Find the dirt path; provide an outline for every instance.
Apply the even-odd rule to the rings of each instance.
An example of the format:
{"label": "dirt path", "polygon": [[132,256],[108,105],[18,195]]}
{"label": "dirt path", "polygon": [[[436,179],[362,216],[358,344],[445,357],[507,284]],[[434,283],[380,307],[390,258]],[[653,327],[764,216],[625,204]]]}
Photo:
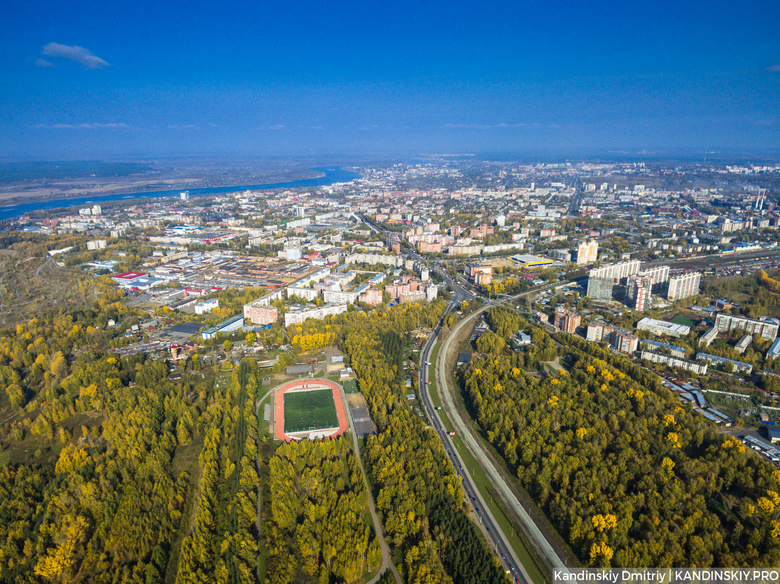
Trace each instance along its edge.
{"label": "dirt path", "polygon": [[364,486],[366,490],[369,509],[377,538],[378,538],[382,555],[382,564],[378,573],[374,578],[370,580],[367,584],[376,584],[379,580],[387,568],[389,567],[393,574],[397,584],[403,584],[401,577],[392,560],[389,547],[385,538],[381,523],[377,514],[373,495],[367,477],[360,452],[357,436],[351,414],[349,410],[346,395],[342,387],[340,387],[340,395],[344,408],[347,413],[347,417],[352,436],[353,448],[358,460],[364,480]]}

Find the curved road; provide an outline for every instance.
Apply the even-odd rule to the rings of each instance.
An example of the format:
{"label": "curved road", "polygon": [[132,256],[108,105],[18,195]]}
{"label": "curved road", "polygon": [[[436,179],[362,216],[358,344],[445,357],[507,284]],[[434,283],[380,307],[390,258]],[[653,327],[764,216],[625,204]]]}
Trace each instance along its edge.
{"label": "curved road", "polygon": [[[464,490],[487,534],[494,551],[501,556],[503,565],[514,580],[523,584],[532,584],[532,581],[511,547],[507,542],[507,538],[495,520],[474,483],[468,471],[465,467],[432,402],[427,387],[427,365],[430,354],[441,330],[444,317],[455,307],[455,303],[451,303],[421,353],[420,375],[419,384],[423,405],[434,428],[441,438],[446,453],[462,479],[462,485]],[[437,365],[436,373],[438,378],[440,365]]]}
{"label": "curved road", "polygon": [[505,481],[501,473],[482,449],[470,423],[463,419],[453,400],[453,390],[448,384],[445,366],[446,358],[452,341],[463,327],[470,323],[485,310],[490,308],[489,304],[459,323],[452,331],[444,341],[439,353],[436,366],[436,380],[443,406],[447,412],[456,430],[460,435],[468,449],[479,463],[491,483],[497,490],[506,505],[523,525],[534,546],[543,557],[547,566],[553,569],[565,569],[565,564]]}

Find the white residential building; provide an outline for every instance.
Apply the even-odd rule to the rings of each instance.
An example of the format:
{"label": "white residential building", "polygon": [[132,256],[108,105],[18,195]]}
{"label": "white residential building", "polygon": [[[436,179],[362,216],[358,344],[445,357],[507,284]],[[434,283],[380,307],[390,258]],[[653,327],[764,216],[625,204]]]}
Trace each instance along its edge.
{"label": "white residential building", "polygon": [[661,354],[643,349],[640,354],[641,359],[647,360],[653,362],[666,365],[670,367],[678,367],[702,375],[706,374],[708,367],[707,363],[703,363],[703,364],[678,358],[673,356]]}
{"label": "white residential building", "polygon": [[598,243],[595,239],[590,241],[580,243],[577,249],[577,256],[576,263],[580,265],[593,263],[596,261],[598,253]]}
{"label": "white residential building", "polygon": [[674,301],[693,296],[698,295],[701,276],[700,272],[689,272],[691,273],[670,277],[667,295],[668,301]]}
{"label": "white residential building", "polygon": [[195,304],[194,309],[195,313],[199,315],[206,314],[211,312],[219,306],[219,302],[217,298],[214,298]]}
{"label": "white residential building", "polygon": [[780,321],[766,317],[762,317],[758,320],[750,319],[746,317],[734,315],[718,314],[716,318],[714,327],[719,332],[730,332],[734,330],[742,330],[748,334],[759,334],[762,338],[772,341],[777,337],[780,326]]}
{"label": "white residential building", "polygon": [[285,315],[285,327],[294,324],[302,324],[307,318],[322,319],[327,316],[340,314],[347,311],[347,304],[329,304],[321,307],[292,307]]}

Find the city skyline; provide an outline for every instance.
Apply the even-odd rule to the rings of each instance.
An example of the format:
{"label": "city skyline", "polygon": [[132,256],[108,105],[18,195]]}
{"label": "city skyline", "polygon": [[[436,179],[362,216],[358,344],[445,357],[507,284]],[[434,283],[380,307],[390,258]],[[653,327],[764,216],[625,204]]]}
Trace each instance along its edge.
{"label": "city skyline", "polygon": [[431,3],[376,6],[343,2],[335,5],[261,6],[248,3],[222,9],[181,3],[94,6],[78,2],[67,6],[47,2],[9,7],[0,36],[0,55],[4,63],[0,93],[0,157],[66,158],[297,154],[544,152],[679,149],[773,150],[780,142],[780,43],[775,30],[780,14],[777,3],[752,2],[747,5],[690,2],[647,6],[571,3],[550,7],[522,4]]}

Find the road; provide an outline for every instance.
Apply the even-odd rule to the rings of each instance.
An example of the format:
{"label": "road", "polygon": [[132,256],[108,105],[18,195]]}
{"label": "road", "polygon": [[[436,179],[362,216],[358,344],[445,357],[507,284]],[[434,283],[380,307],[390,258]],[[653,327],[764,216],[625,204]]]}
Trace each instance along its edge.
{"label": "road", "polygon": [[[446,453],[462,480],[462,485],[467,498],[481,522],[494,550],[502,559],[502,564],[508,571],[513,579],[524,584],[532,584],[530,577],[509,544],[507,538],[493,516],[475,485],[432,403],[427,386],[428,364],[431,352],[437,340],[442,327],[442,322],[440,321],[421,353],[420,377],[419,381],[420,393],[425,410],[435,430],[441,438]],[[451,310],[459,305],[455,302],[451,302],[442,320]]]}
{"label": "road", "polygon": [[[369,509],[371,515],[375,533],[379,541],[382,557],[382,564],[376,576],[366,584],[376,584],[387,569],[389,568],[393,574],[397,584],[403,584],[401,577],[392,561],[390,550],[385,538],[381,522],[376,511],[374,500],[362,459],[352,417],[343,387],[339,385],[341,397],[346,414],[353,441],[353,448],[359,462],[364,480],[364,486],[366,490]],[[267,390],[263,396],[256,400],[255,408],[258,419],[260,415],[259,408],[262,402],[280,386]],[[258,493],[257,514],[259,524],[261,501],[261,493]],[[272,416],[269,422],[273,428],[273,407]],[[258,456],[258,472],[260,462]]]}
{"label": "road", "polygon": [[[431,400],[428,390],[428,365],[431,353],[437,341],[447,314],[459,307],[462,301],[475,299],[475,294],[465,289],[448,275],[440,262],[434,262],[433,269],[439,272],[453,293],[448,307],[422,351],[419,375],[419,392],[426,413],[443,444],[445,452],[458,472],[467,500],[472,506],[496,554],[501,556],[501,563],[515,582],[526,584],[532,584],[532,580],[509,543],[507,538],[484,501],[444,426]],[[482,308],[462,321],[447,337],[440,351],[435,369],[436,381],[444,404],[464,442],[508,507],[521,521],[532,538],[534,545],[553,568],[565,567],[553,548],[514,495],[493,463],[477,445],[469,425],[463,421],[453,403],[447,383],[445,363],[451,340],[463,326],[493,305],[515,301],[525,295],[536,293],[554,286],[550,284],[502,300],[490,301]],[[427,263],[426,259],[410,249],[408,254],[417,261]],[[367,224],[371,225],[371,220],[363,219]]]}
{"label": "road", "polygon": [[382,565],[377,575],[366,584],[376,584],[388,568],[391,570],[397,584],[403,584],[401,577],[392,560],[389,547],[384,536],[383,528],[377,513],[373,496],[367,477],[360,452],[357,435],[354,426],[352,416],[343,386],[339,385],[341,398],[346,412],[349,426],[352,436],[353,448],[358,460],[364,480],[364,485],[367,495],[369,510],[371,515],[375,533],[379,541],[382,557]]}
{"label": "road", "polygon": [[497,490],[505,504],[523,525],[534,546],[544,559],[547,566],[553,569],[564,569],[566,565],[507,484],[499,469],[495,466],[492,460],[483,450],[478,438],[472,429],[470,421],[464,420],[454,402],[453,389],[449,385],[445,367],[446,357],[450,350],[451,343],[461,329],[474,321],[480,313],[490,307],[486,306],[459,323],[446,338],[440,350],[436,365],[436,381],[443,407],[452,422],[456,432],[460,435],[468,449],[479,463],[491,483]]}

